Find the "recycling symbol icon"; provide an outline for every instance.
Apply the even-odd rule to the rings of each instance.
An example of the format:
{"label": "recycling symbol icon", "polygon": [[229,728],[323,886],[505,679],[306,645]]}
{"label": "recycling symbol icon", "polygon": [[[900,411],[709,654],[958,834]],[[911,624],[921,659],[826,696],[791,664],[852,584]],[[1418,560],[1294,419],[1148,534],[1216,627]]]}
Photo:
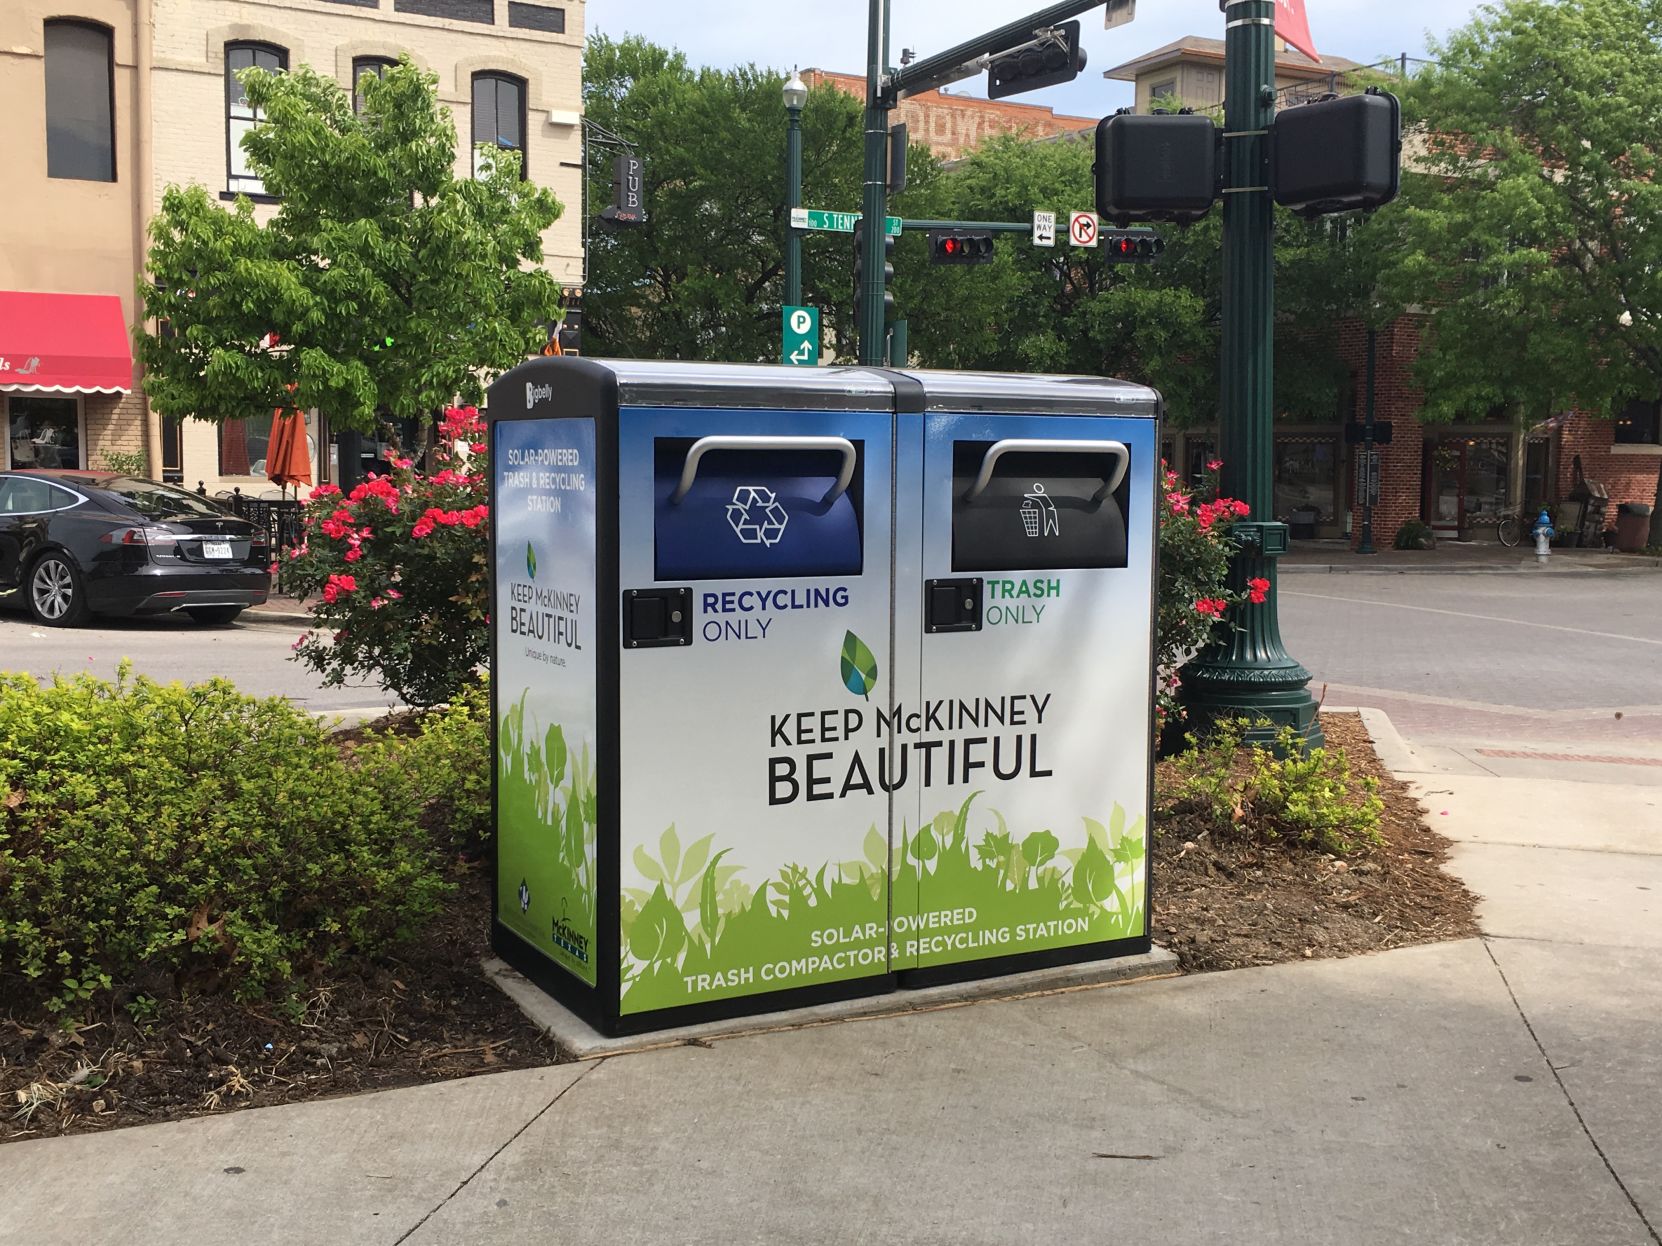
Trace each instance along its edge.
{"label": "recycling symbol icon", "polygon": [[763,486],[740,486],[735,489],[732,502],[726,507],[728,522],[742,543],[772,546],[781,541],[788,519],[788,514],[778,502],[773,491]]}

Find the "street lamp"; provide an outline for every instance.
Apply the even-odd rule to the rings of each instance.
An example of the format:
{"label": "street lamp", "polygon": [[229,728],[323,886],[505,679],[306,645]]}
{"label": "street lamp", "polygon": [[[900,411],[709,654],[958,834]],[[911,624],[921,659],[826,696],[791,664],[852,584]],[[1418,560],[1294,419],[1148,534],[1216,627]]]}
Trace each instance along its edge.
{"label": "street lamp", "polygon": [[785,284],[785,303],[789,306],[801,306],[802,300],[801,235],[791,222],[789,215],[801,206],[802,182],[802,140],[801,117],[808,95],[808,88],[794,68],[792,76],[784,85],[782,93],[788,120],[787,134]]}

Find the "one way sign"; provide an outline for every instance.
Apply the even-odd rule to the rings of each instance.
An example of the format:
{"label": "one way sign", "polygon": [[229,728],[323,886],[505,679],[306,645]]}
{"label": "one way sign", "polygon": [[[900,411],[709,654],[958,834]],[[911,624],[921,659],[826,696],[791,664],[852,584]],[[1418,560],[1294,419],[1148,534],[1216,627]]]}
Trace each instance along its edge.
{"label": "one way sign", "polygon": [[1054,212],[1035,210],[1033,214],[1032,241],[1034,246],[1045,247],[1054,247],[1056,242],[1056,216]]}

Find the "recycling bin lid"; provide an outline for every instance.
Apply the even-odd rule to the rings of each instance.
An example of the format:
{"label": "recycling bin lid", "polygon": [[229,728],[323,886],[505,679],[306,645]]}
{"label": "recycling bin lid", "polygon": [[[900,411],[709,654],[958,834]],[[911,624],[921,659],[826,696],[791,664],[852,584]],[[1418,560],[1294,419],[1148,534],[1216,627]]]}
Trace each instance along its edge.
{"label": "recycling bin lid", "polygon": [[1618,513],[1622,515],[1629,515],[1637,517],[1648,517],[1652,515],[1654,508],[1651,504],[1623,502],[1618,505]]}
{"label": "recycling bin lid", "polygon": [[1160,417],[1164,401],[1157,390],[1139,384],[1093,376],[907,370],[901,374],[922,387],[922,411],[931,412],[1108,415],[1149,418]]}
{"label": "recycling bin lid", "polygon": [[525,418],[515,409],[529,404],[496,401],[499,389],[505,400],[516,394],[520,385],[557,382],[563,399],[580,403],[603,398],[619,407],[684,407],[699,408],[843,410],[866,411],[891,409],[894,399],[894,380],[879,370],[856,367],[797,368],[780,366],[698,362],[559,357],[531,360],[512,369],[493,384],[489,418]]}

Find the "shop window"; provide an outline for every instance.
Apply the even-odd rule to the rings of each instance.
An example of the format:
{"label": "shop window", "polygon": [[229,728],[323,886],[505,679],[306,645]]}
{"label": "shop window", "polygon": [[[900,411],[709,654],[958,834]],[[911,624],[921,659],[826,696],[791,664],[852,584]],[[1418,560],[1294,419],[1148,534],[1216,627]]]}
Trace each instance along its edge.
{"label": "shop window", "polygon": [[161,441],[162,475],[164,482],[173,483],[181,483],[184,478],[182,447],[182,420],[162,416],[161,423]]}
{"label": "shop window", "polygon": [[1622,409],[1615,420],[1614,443],[1620,445],[1662,445],[1662,403],[1655,401],[1630,401]]}
{"label": "shop window", "polygon": [[50,20],[45,23],[44,40],[47,176],[54,178],[112,182],[116,180],[114,145],[114,98],[112,33],[107,27],[74,20]]}
{"label": "shop window", "polygon": [[361,84],[366,77],[384,78],[387,71],[396,65],[397,61],[386,57],[359,57],[352,62],[352,76],[354,113],[362,113],[364,98]]}
{"label": "shop window", "polygon": [[1185,468],[1183,477],[1188,487],[1192,489],[1201,487],[1205,482],[1207,474],[1207,464],[1218,460],[1219,456],[1216,441],[1209,438],[1191,436],[1184,439],[1185,453]]}
{"label": "shop window", "polygon": [[227,421],[219,426],[219,475],[226,477],[263,475],[272,422],[270,414]]}
{"label": "shop window", "polygon": [[520,155],[520,177],[525,178],[526,86],[522,79],[498,73],[477,73],[472,79],[472,137],[474,148],[474,175],[479,178],[489,171],[491,157],[488,151],[482,152],[480,148],[517,151]]}
{"label": "shop window", "polygon": [[287,68],[287,50],[273,45],[250,43],[232,43],[225,46],[225,79],[227,110],[227,188],[230,193],[262,195],[266,192],[263,181],[251,168],[241,144],[241,139],[263,119],[259,110],[250,104],[236,74],[243,70],[255,68],[278,73]]}
{"label": "shop window", "polygon": [[1275,438],[1274,463],[1273,512],[1278,519],[1287,520],[1296,513],[1303,523],[1333,523],[1336,518],[1339,441],[1335,437],[1282,437]]}
{"label": "shop window", "polygon": [[9,467],[16,469],[74,469],[83,467],[81,448],[79,401],[74,398],[45,397],[12,395],[6,403],[6,440]]}

